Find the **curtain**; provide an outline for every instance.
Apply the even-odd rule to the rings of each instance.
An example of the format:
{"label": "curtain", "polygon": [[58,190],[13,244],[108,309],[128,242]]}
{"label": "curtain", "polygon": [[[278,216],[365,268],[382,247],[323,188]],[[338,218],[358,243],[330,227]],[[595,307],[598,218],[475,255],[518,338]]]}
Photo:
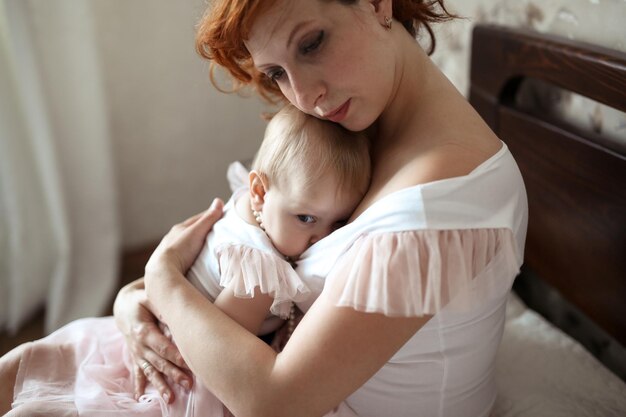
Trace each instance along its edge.
{"label": "curtain", "polygon": [[90,2],[65,0],[0,0],[0,328],[13,332],[44,305],[45,309],[45,329],[49,332],[76,318],[103,314],[109,306],[116,287],[120,240],[114,172],[103,78],[99,68],[94,22]]}

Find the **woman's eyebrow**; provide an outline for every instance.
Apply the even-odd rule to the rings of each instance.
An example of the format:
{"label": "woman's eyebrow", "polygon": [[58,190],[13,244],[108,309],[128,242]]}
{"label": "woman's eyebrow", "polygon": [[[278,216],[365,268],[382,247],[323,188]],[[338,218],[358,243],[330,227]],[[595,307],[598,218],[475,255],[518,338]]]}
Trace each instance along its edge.
{"label": "woman's eyebrow", "polygon": [[[298,31],[304,26],[305,26],[312,21],[310,20],[306,21],[303,21],[295,25],[291,32],[290,33],[286,44],[286,48],[288,49],[293,41],[294,38]],[[264,73],[265,68],[270,67],[273,65],[271,64],[264,64],[256,65],[255,63],[254,67],[259,71]]]}
{"label": "woman's eyebrow", "polygon": [[295,25],[290,34],[287,43],[287,48],[289,48],[294,38],[296,33],[304,26],[305,26],[312,21],[309,20],[308,21],[304,21],[299,23]]}

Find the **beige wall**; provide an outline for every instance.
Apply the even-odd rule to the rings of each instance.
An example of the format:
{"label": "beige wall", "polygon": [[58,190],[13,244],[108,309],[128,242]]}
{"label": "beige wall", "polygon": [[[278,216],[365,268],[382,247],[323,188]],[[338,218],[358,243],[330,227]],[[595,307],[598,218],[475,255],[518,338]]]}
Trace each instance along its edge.
{"label": "beige wall", "polygon": [[448,23],[436,26],[438,44],[433,59],[462,92],[466,95],[468,87],[469,65],[471,41],[471,29],[475,23],[491,23],[534,30],[539,32],[556,34],[567,38],[605,46],[612,49],[626,51],[626,0],[445,0],[450,10],[464,18]]}
{"label": "beige wall", "polygon": [[194,27],[203,10],[205,0],[181,1],[153,0],[109,0],[93,2],[98,42],[112,137],[123,243],[126,248],[140,246],[158,239],[176,222],[207,207],[213,196],[228,197],[229,193],[225,176],[227,163],[252,156],[261,140],[264,124],[260,117],[262,107],[259,101],[218,93],[209,82],[207,64],[196,55],[194,48]]}

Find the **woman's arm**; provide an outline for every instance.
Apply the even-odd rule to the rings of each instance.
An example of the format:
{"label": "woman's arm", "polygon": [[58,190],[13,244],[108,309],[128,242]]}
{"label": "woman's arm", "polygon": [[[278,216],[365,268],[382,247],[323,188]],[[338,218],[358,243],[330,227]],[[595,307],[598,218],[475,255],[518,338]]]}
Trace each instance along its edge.
{"label": "woman's arm", "polygon": [[297,328],[284,350],[279,354],[234,321],[194,290],[182,273],[189,266],[180,262],[195,246],[194,242],[202,240],[212,225],[200,218],[193,222],[188,221],[168,234],[146,267],[146,288],[150,301],[161,318],[168,324],[187,362],[199,378],[237,416],[321,415],[333,408],[377,372],[388,360],[431,317],[413,318],[391,318],[379,314],[361,313],[349,308],[335,307],[322,297],[316,301]]}
{"label": "woman's arm", "polygon": [[[146,295],[143,277],[127,285],[119,291],[114,304],[113,312],[118,328],[124,335],[133,359],[133,370],[135,385],[135,399],[144,393],[145,386],[148,381],[154,385],[167,403],[173,401],[174,395],[165,378],[166,377],[186,388],[190,388],[193,380],[182,369],[188,369],[177,347],[162,332],[158,326],[158,322]],[[208,231],[222,215],[223,204],[220,199],[215,199],[207,211],[197,214],[181,224],[174,227],[169,235],[181,235],[173,231],[187,228],[190,224],[201,225]],[[175,264],[187,270],[198,255],[202,246],[205,232],[203,236],[195,235],[199,239],[185,239],[186,246],[180,251],[175,260]],[[148,364],[153,366],[142,368],[142,364]],[[166,235],[162,243],[169,242]],[[164,245],[160,245],[157,251]]]}

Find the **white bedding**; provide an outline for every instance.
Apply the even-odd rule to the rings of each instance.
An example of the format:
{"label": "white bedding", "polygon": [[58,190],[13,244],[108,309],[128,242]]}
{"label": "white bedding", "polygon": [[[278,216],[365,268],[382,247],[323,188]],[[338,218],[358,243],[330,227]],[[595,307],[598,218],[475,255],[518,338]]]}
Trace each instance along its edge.
{"label": "white bedding", "polygon": [[596,417],[626,417],[626,384],[612,373],[577,342],[547,321],[534,311],[526,307],[516,295],[512,293],[507,306],[507,318],[502,343],[498,354],[496,373],[499,392],[494,411],[493,417],[562,417],[583,416]]}

